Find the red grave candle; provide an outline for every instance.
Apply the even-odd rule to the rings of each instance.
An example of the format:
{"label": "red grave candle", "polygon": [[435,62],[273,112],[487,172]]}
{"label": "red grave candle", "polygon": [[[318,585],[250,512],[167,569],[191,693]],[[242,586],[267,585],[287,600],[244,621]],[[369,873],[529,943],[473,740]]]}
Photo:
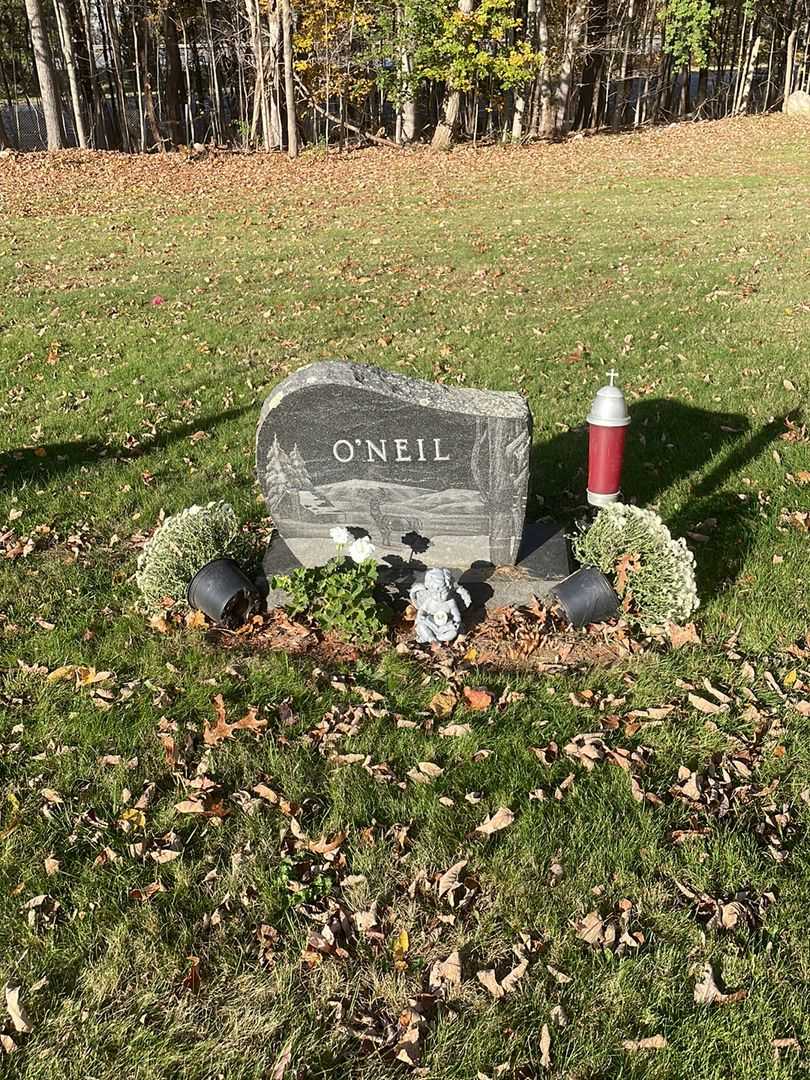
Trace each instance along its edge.
{"label": "red grave candle", "polygon": [[603,506],[620,499],[621,475],[626,434],[630,420],[623,392],[612,382],[618,373],[609,371],[610,384],[601,388],[594,399],[587,420],[589,427],[589,464],[587,497],[590,505]]}

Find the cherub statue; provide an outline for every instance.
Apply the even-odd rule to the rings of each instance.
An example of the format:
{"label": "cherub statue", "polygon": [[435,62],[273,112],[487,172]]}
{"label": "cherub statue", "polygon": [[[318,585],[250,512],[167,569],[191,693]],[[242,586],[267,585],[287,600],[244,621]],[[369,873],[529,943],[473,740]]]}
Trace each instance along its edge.
{"label": "cherub statue", "polygon": [[[419,643],[438,642],[451,642],[458,636],[462,621],[462,612],[471,606],[471,597],[466,589],[456,584],[448,569],[434,568],[427,571],[423,583],[415,583],[410,590],[410,598],[417,610],[415,624],[416,638]],[[459,608],[459,601],[464,607]]]}

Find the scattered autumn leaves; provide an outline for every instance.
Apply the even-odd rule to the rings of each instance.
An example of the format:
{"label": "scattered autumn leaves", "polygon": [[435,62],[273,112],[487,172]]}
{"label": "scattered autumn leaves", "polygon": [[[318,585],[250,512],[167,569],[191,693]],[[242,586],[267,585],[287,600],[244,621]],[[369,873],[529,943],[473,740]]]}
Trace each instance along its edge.
{"label": "scattered autumn leaves", "polygon": [[[204,828],[216,828],[233,813],[273,812],[278,823],[285,893],[308,929],[300,960],[304,977],[313,977],[326,962],[345,965],[346,977],[372,960],[402,979],[403,1004],[398,1012],[359,998],[334,1004],[341,1029],[405,1065],[419,1069],[431,1029],[442,1010],[468,998],[472,988],[495,1004],[512,995],[532,976],[543,938],[521,930],[508,955],[496,954],[489,962],[463,945],[472,918],[481,916],[494,899],[470,865],[476,845],[492,844],[513,826],[523,807],[491,802],[467,833],[468,852],[445,869],[408,871],[413,822],[320,833],[308,799],[298,805],[271,776],[259,776],[244,790],[229,790],[214,770],[217,756],[238,740],[272,739],[281,748],[297,744],[319,753],[330,768],[360,767],[378,783],[436,791],[439,804],[454,807],[452,756],[440,762],[418,758],[398,776],[398,765],[354,750],[351,743],[375,723],[449,740],[475,738],[524,698],[509,688],[497,693],[468,677],[477,656],[445,654],[422,657],[427,708],[405,716],[393,710],[383,695],[352,676],[313,671],[313,683],[338,698],[314,725],[305,728],[291,701],[230,711],[222,694],[213,695],[212,712],[196,728],[162,717],[157,734],[168,771],[186,797],[176,802],[177,828],[150,830],[157,785],[149,780],[133,793],[125,786],[115,820],[86,817],[99,839],[95,866],[131,858],[152,871],[127,892],[133,905],[159,904],[173,882],[159,868],[185,857],[183,818],[196,817]],[[526,801],[561,801],[579,779],[614,765],[627,776],[632,796],[650,813],[665,805],[684,808],[688,819],[670,835],[674,845],[708,835],[725,818],[752,830],[777,862],[788,858],[798,825],[788,800],[777,800],[778,779],[756,780],[765,761],[780,760],[786,708],[802,714],[809,690],[803,679],[810,649],[796,644],[796,669],[778,677],[741,659],[742,684],[720,686],[706,679],[677,685],[680,693],[662,705],[628,708],[628,695],[583,689],[569,695],[574,708],[590,713],[588,728],[564,740],[525,748],[538,770],[556,770],[563,762],[571,771],[521,796]],[[638,737],[689,715],[698,717],[719,738],[718,723],[734,716],[741,720],[725,751],[700,764],[684,765],[667,786],[643,781],[655,766],[654,749]],[[721,934],[761,930],[779,894],[742,888],[713,894],[676,879],[672,906],[686,908],[704,931]],[[600,906],[571,919],[571,938],[589,951],[629,959],[651,945],[645,918],[634,899],[600,894]],[[209,930],[248,916],[256,963],[271,968],[290,948],[288,921],[267,922],[249,885],[239,896],[226,896],[205,918]],[[49,683],[91,696],[105,687],[115,701],[126,691],[112,672],[68,664],[52,670],[30,669]],[[378,842],[391,852],[396,870],[387,893],[358,902],[368,886],[363,875],[352,872],[353,851]],[[731,1005],[744,999],[748,989],[724,986],[717,968],[704,963],[695,973],[694,1000],[705,1005]],[[25,901],[25,914],[33,928],[45,929],[65,917],[58,899],[42,894]],[[536,1037],[540,1066],[552,1068],[554,1029],[569,1022],[561,1006],[555,1006]],[[180,990],[197,994],[205,987],[206,967],[201,950],[190,959]],[[652,1052],[667,1047],[663,1034],[623,1040],[626,1052]],[[97,756],[101,769],[137,770],[139,758],[110,752]],[[66,797],[53,787],[40,787],[41,813],[63,812]],[[555,986],[568,986],[572,977],[554,963],[539,965]],[[548,868],[548,886],[553,889],[565,876],[561,852]],[[473,761],[484,761],[494,751],[461,743],[459,749]],[[48,877],[61,874],[61,852],[51,852],[43,866]],[[485,802],[485,792],[466,792],[463,800],[472,805]],[[751,691],[758,677],[765,688],[764,696]],[[2,1034],[4,1046],[19,1033],[16,1029]]]}

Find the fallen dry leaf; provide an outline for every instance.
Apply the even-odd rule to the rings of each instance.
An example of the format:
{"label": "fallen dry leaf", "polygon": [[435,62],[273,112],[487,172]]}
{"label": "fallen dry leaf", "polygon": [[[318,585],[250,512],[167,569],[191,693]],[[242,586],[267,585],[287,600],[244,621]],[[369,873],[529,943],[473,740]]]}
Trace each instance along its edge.
{"label": "fallen dry leaf", "polygon": [[76,668],[72,665],[65,665],[52,670],[46,677],[46,682],[53,683],[67,680],[73,678]]}
{"label": "fallen dry leaf", "polygon": [[285,1074],[290,1063],[292,1055],[292,1043],[288,1042],[282,1050],[273,1067],[269,1075],[269,1080],[283,1080]]}
{"label": "fallen dry leaf", "polygon": [[653,1036],[647,1037],[637,1040],[622,1040],[622,1048],[632,1052],[637,1051],[658,1050],[666,1048],[668,1044],[666,1038],[659,1034]]}
{"label": "fallen dry leaf", "polygon": [[216,746],[220,742],[231,735],[231,725],[227,723],[224,700],[221,694],[217,694],[213,700],[216,722],[213,726],[205,721],[203,732],[204,741],[206,746]]}
{"label": "fallen dry leaf", "polygon": [[457,694],[451,689],[446,689],[435,694],[431,699],[429,703],[429,708],[437,718],[444,718],[450,715],[458,702]]}
{"label": "fallen dry leaf", "polygon": [[695,916],[699,923],[708,929],[718,931],[739,929],[744,927],[750,930],[759,930],[764,923],[767,911],[776,901],[776,894],[770,891],[756,894],[746,887],[732,894],[714,897],[707,893],[695,890],[676,879],[675,884],[679,890],[692,904]]}
{"label": "fallen dry leaf", "polygon": [[409,936],[406,930],[402,929],[396,936],[393,947],[393,952],[394,966],[397,971],[404,971],[408,968],[406,957],[410,947],[410,941]]}
{"label": "fallen dry leaf", "polygon": [[771,1044],[774,1050],[774,1058],[778,1061],[780,1057],[780,1050],[799,1050],[801,1047],[799,1040],[793,1037],[787,1037],[785,1038],[777,1038],[772,1040]]}
{"label": "fallen dry leaf", "polygon": [[561,1005],[555,1005],[551,1010],[550,1015],[551,1019],[558,1027],[563,1028],[567,1026],[569,1022],[568,1016]]}
{"label": "fallen dry leaf", "polygon": [[431,990],[435,991],[449,987],[457,987],[461,985],[462,975],[461,959],[458,950],[454,950],[444,961],[436,961],[430,970],[429,983]]}
{"label": "fallen dry leaf", "polygon": [[619,956],[624,955],[629,949],[636,950],[644,943],[645,937],[641,930],[630,930],[633,907],[632,902],[623,898],[608,915],[603,917],[596,911],[592,911],[575,922],[574,926],[577,937],[593,948],[600,948]]}
{"label": "fallen dry leaf", "polygon": [[512,824],[514,820],[514,813],[508,807],[501,807],[491,816],[486,818],[480,825],[476,827],[475,832],[488,836],[493,834],[506,828]]}
{"label": "fallen dry leaf", "polygon": [[414,783],[421,784],[429,784],[443,774],[444,770],[433,762],[423,761],[418,763],[415,767],[408,771],[407,775]]}
{"label": "fallen dry leaf", "polygon": [[155,895],[166,891],[165,887],[158,881],[154,881],[142,889],[136,888],[130,890],[129,895],[131,899],[145,903],[152,899]]}
{"label": "fallen dry leaf", "polygon": [[198,993],[201,984],[200,965],[200,958],[196,956],[189,956],[190,968],[186,975],[182,981],[182,988],[194,994]]}
{"label": "fallen dry leaf", "polygon": [[472,729],[470,724],[462,724],[452,723],[438,728],[438,734],[443,737],[459,737],[471,733]]}
{"label": "fallen dry leaf", "polygon": [[542,1068],[549,1069],[552,1063],[550,1054],[551,1042],[551,1036],[548,1024],[544,1023],[542,1027],[539,1043],[540,1051],[540,1064]]}
{"label": "fallen dry leaf", "polygon": [[714,715],[726,711],[723,705],[710,701],[705,698],[690,692],[688,695],[688,700],[693,707],[702,713],[708,715]]}
{"label": "fallen dry leaf", "polygon": [[696,981],[694,991],[694,999],[696,1003],[704,1005],[716,1004],[721,1005],[739,1002],[747,997],[747,991],[741,989],[731,992],[725,992],[719,986],[712,963],[708,962],[701,968]]}
{"label": "fallen dry leaf", "polygon": [[193,630],[203,630],[207,629],[209,622],[206,616],[200,610],[191,610],[185,614],[184,622],[187,628]]}
{"label": "fallen dry leaf", "polygon": [[14,987],[7,985],[5,989],[5,993],[6,1007],[15,1031],[19,1033],[30,1033],[32,1029],[29,1017],[25,1009],[22,1005],[19,999],[20,993],[20,986]]}
{"label": "fallen dry leaf", "polygon": [[673,648],[678,649],[692,644],[697,645],[701,645],[701,639],[694,622],[681,626],[673,623],[667,624],[666,630]]}
{"label": "fallen dry leaf", "polygon": [[335,851],[344,843],[347,834],[343,831],[339,831],[330,840],[324,836],[320,839],[316,841],[309,841],[307,844],[308,850],[316,854],[329,854]]}
{"label": "fallen dry leaf", "polygon": [[564,746],[563,751],[566,755],[578,761],[589,771],[593,770],[594,765],[604,760],[607,749],[606,745],[600,734],[591,732],[576,735],[569,743]]}
{"label": "fallen dry leaf", "polygon": [[547,766],[556,761],[559,756],[559,749],[558,745],[555,741],[551,741],[544,747],[530,747],[530,750],[543,765]]}
{"label": "fallen dry leaf", "polygon": [[440,877],[437,888],[438,897],[441,898],[454,889],[459,883],[461,871],[467,866],[467,860],[461,860],[452,866],[444,873]]}
{"label": "fallen dry leaf", "polygon": [[481,970],[477,972],[477,979],[489,992],[494,999],[498,1000],[514,990],[527,971],[529,960],[525,957],[500,980],[497,977],[495,969]]}
{"label": "fallen dry leaf", "polygon": [[250,707],[242,718],[233,723],[228,723],[222,694],[217,694],[213,699],[216,721],[214,725],[204,723],[203,738],[206,746],[213,747],[232,736],[235,731],[242,730],[249,730],[257,733],[262,731],[266,728],[267,720],[259,716],[258,711],[255,707]]}
{"label": "fallen dry leaf", "polygon": [[484,688],[474,688],[466,686],[462,689],[466,705],[472,710],[477,711],[482,711],[488,709],[492,704],[495,696],[489,691]]}

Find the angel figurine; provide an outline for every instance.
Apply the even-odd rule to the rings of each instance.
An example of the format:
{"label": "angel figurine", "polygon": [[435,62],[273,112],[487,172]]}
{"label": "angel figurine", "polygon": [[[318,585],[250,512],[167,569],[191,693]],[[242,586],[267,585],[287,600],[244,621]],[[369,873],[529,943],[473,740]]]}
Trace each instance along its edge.
{"label": "angel figurine", "polygon": [[462,612],[471,606],[471,597],[466,589],[456,584],[448,569],[435,568],[427,570],[423,583],[415,583],[410,590],[410,598],[416,609],[415,629],[417,641],[421,643],[436,642],[450,643],[458,636],[462,621]]}

